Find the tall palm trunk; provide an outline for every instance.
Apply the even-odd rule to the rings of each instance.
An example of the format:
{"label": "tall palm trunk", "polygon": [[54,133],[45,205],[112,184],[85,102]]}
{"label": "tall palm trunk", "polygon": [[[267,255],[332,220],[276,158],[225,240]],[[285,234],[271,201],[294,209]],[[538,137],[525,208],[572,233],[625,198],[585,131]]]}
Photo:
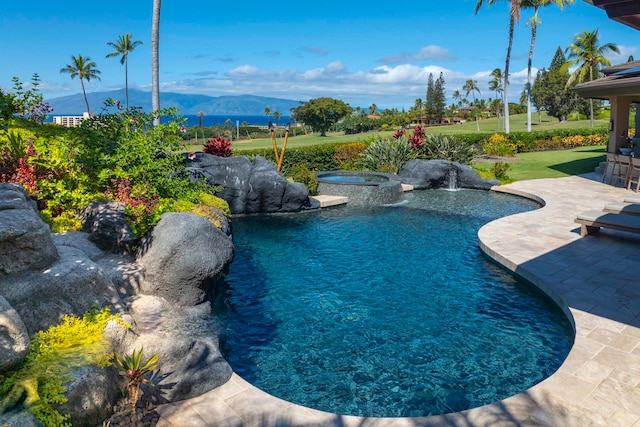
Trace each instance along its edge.
{"label": "tall palm trunk", "polygon": [[[151,42],[152,46],[152,110],[157,112],[160,108],[159,87],[159,30],[160,18],[161,0],[153,0],[153,7],[152,30],[152,38]],[[160,122],[157,116],[154,120],[154,125],[158,125]]]}
{"label": "tall palm trunk", "polygon": [[532,58],[535,42],[537,30],[537,19],[539,6],[538,8],[537,4],[534,8],[534,15],[531,21],[531,40],[529,54],[528,58],[527,79],[527,132],[531,132],[531,121],[532,123],[531,114],[531,87],[532,83],[531,82]]}
{"label": "tall palm trunk", "polygon": [[128,110],[129,103],[128,88],[128,52],[125,56],[125,108],[127,112]]}
{"label": "tall palm trunk", "polygon": [[78,79],[80,80],[83,92],[84,98],[86,105],[87,109],[87,113],[89,114],[90,117],[90,112],[89,105],[83,80],[82,78]]}
{"label": "tall palm trunk", "polygon": [[505,66],[504,87],[504,109],[505,131],[507,134],[510,132],[509,111],[508,93],[509,79],[509,72],[510,58],[512,49],[513,41],[513,37],[515,25],[515,17],[511,13],[509,28],[509,41],[508,46]]}

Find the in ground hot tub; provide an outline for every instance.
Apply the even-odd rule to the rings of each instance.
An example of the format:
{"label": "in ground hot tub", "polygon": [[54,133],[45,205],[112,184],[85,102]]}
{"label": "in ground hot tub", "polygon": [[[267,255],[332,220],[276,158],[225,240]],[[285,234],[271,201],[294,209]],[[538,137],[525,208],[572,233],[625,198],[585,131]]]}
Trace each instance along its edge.
{"label": "in ground hot tub", "polygon": [[317,177],[318,185],[317,190],[318,194],[347,197],[350,205],[380,205],[397,203],[403,199],[403,188],[397,176],[375,172],[353,171],[322,171],[317,173]]}

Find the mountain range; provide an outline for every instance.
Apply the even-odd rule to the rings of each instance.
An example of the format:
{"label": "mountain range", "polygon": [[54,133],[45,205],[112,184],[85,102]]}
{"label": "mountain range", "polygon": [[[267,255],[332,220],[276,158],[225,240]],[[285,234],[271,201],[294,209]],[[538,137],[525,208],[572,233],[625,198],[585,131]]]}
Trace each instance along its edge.
{"label": "mountain range", "polygon": [[[250,95],[210,97],[206,95],[173,93],[169,92],[160,92],[160,108],[176,107],[181,115],[196,115],[201,111],[207,115],[262,115],[267,107],[273,112],[278,111],[282,115],[290,115],[290,109],[300,105],[299,101]],[[54,108],[52,115],[81,115],[87,109],[82,92],[72,95],[45,100]],[[123,107],[125,103],[125,89],[111,91],[87,93],[87,98],[92,112],[99,113],[104,105],[105,100],[109,98],[120,101]],[[151,92],[134,89],[129,89],[129,106],[141,107],[143,111],[151,111]]]}

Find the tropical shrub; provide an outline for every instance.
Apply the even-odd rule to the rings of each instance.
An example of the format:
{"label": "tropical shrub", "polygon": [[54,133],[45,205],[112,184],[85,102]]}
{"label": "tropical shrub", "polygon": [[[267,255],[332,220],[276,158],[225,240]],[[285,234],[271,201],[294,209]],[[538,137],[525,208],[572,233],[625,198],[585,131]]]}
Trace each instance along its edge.
{"label": "tropical shrub", "polygon": [[231,144],[227,139],[221,136],[217,136],[210,139],[204,144],[203,152],[215,155],[221,157],[229,157],[232,155]]}
{"label": "tropical shrub", "polygon": [[[316,145],[292,148],[287,148],[283,162],[283,170],[285,171],[297,164],[306,164],[310,170],[333,170],[338,169],[339,165],[334,157],[336,148],[343,144],[335,143],[324,144]],[[265,148],[243,151],[241,154],[253,159],[257,156],[261,156],[275,163],[275,156],[272,148]]]}
{"label": "tropical shrub", "polygon": [[485,154],[496,156],[509,157],[513,156],[516,149],[515,145],[510,143],[508,135],[496,133],[496,134],[491,135],[487,141],[481,145],[482,148]]}
{"label": "tropical shrub", "polygon": [[469,164],[476,157],[478,153],[475,147],[457,138],[451,136],[435,135],[426,135],[423,139],[423,146],[419,148],[418,155],[420,158],[431,159],[442,159],[454,162],[458,162],[464,164]]}
{"label": "tropical shrub", "polygon": [[361,153],[367,148],[367,145],[363,143],[348,143],[350,144],[339,145],[335,147],[335,153],[333,158],[339,170],[354,170],[357,166],[357,162]]}
{"label": "tropical shrub", "polygon": [[71,426],[68,422],[69,416],[60,413],[55,407],[66,402],[64,383],[72,380],[71,371],[82,366],[95,365],[101,367],[108,366],[110,357],[107,343],[102,333],[109,321],[115,321],[126,327],[131,327],[122,321],[118,314],[111,314],[110,308],[106,307],[100,310],[96,308],[91,309],[82,317],[65,315],[61,324],[36,333],[31,339],[30,351],[24,362],[14,370],[0,374],[0,413],[22,404],[45,426],[52,427]]}
{"label": "tropical shrub", "polygon": [[496,179],[501,180],[507,179],[507,173],[511,166],[507,163],[498,161],[494,163],[491,170]]}
{"label": "tropical shrub", "polygon": [[135,413],[135,406],[139,398],[140,385],[145,384],[151,386],[155,385],[145,378],[158,368],[159,358],[157,352],[147,359],[143,359],[143,347],[138,353],[134,350],[131,356],[125,355],[123,356],[117,353],[114,354],[114,366],[118,369],[119,373],[127,379],[126,389],[128,398]]}
{"label": "tropical shrub", "polygon": [[10,129],[8,132],[3,132],[4,135],[0,135],[0,182],[11,182],[21,184],[27,191],[32,193],[36,191],[37,187],[37,180],[36,167],[28,160],[36,155],[32,140],[25,140],[22,135],[28,132],[20,133]]}
{"label": "tropical shrub", "polygon": [[304,164],[300,164],[291,166],[287,174],[293,181],[305,184],[311,195],[316,194],[318,184],[317,179],[317,171],[311,170]]}
{"label": "tropical shrub", "polygon": [[[126,212],[135,234],[142,237],[159,219],[161,214],[170,210],[175,201],[182,200],[196,204],[201,203],[205,192],[213,195],[216,189],[208,187],[203,183],[192,183],[184,171],[184,159],[180,145],[180,120],[172,109],[162,110],[159,114],[170,118],[167,123],[153,126],[154,115],[142,113],[136,107],[126,111],[118,110],[116,101],[108,100],[102,114],[85,121],[79,128],[69,129],[54,125],[38,125],[20,118],[12,118],[12,126],[5,131],[0,130],[0,180],[20,183],[37,200],[42,217],[55,232],[81,228],[77,213],[93,200],[116,200],[126,204]],[[116,113],[109,113],[109,108],[116,107]]]}
{"label": "tropical shrub", "polygon": [[418,153],[408,141],[405,136],[397,138],[382,138],[378,136],[376,140],[372,143],[361,153],[359,163],[363,167],[370,170],[387,173],[398,173],[404,164],[410,160],[416,158]]}
{"label": "tropical shrub", "polygon": [[195,214],[206,218],[218,228],[222,227],[223,216],[228,219],[232,217],[229,206],[225,200],[206,192],[200,192],[197,196],[192,198],[193,201],[182,199],[174,201],[164,211],[185,212]]}
{"label": "tropical shrub", "polygon": [[419,149],[420,148],[424,145],[424,141],[423,140],[425,136],[425,133],[423,128],[420,124],[414,128],[414,131],[412,136],[409,140],[410,145],[415,149]]}

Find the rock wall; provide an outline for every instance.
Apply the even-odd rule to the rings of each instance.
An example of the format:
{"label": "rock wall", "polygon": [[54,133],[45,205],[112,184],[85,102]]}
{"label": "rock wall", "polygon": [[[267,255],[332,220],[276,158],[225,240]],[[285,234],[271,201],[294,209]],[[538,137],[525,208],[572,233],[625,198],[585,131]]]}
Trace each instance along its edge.
{"label": "rock wall", "polygon": [[412,185],[417,190],[437,188],[445,188],[449,185],[448,180],[453,171],[456,178],[456,187],[461,188],[478,189],[487,190],[496,185],[501,185],[496,179],[488,180],[482,178],[478,176],[477,172],[470,167],[457,162],[452,162],[445,160],[421,160],[415,159],[408,162],[403,166],[398,175],[403,183]]}
{"label": "rock wall", "polygon": [[221,190],[215,195],[227,201],[233,214],[271,213],[282,212],[295,212],[307,209],[319,208],[319,204],[310,198],[305,184],[289,182],[281,173],[277,172],[275,165],[259,155],[252,162],[246,156],[220,157],[206,153],[196,153],[195,158],[187,160],[187,172],[193,181],[200,181],[204,179],[209,185],[220,186]]}
{"label": "rock wall", "polygon": [[[153,378],[156,385],[153,389],[160,401],[167,402],[194,397],[226,382],[231,375],[231,369],[220,353],[215,332],[207,329],[210,308],[206,294],[215,291],[216,280],[232,261],[234,250],[232,238],[202,217],[184,213],[164,214],[158,225],[144,241],[138,254],[130,255],[132,236],[124,225],[124,210],[110,203],[94,203],[83,216],[88,232],[51,233],[21,186],[0,183],[0,371],[21,363],[30,348],[29,336],[59,323],[64,315],[81,316],[93,306],[114,308],[133,329],[126,329],[112,321],[105,332],[112,350],[125,355],[144,347],[146,355],[160,354],[159,373]],[[72,426],[100,425],[117,396],[124,385],[116,370],[87,367],[76,371],[72,382],[66,385],[68,401],[60,410],[70,414]],[[0,404],[0,424],[37,425],[31,416],[20,411],[19,401],[10,411],[3,413]],[[229,231],[231,226],[223,219],[222,229]]]}

